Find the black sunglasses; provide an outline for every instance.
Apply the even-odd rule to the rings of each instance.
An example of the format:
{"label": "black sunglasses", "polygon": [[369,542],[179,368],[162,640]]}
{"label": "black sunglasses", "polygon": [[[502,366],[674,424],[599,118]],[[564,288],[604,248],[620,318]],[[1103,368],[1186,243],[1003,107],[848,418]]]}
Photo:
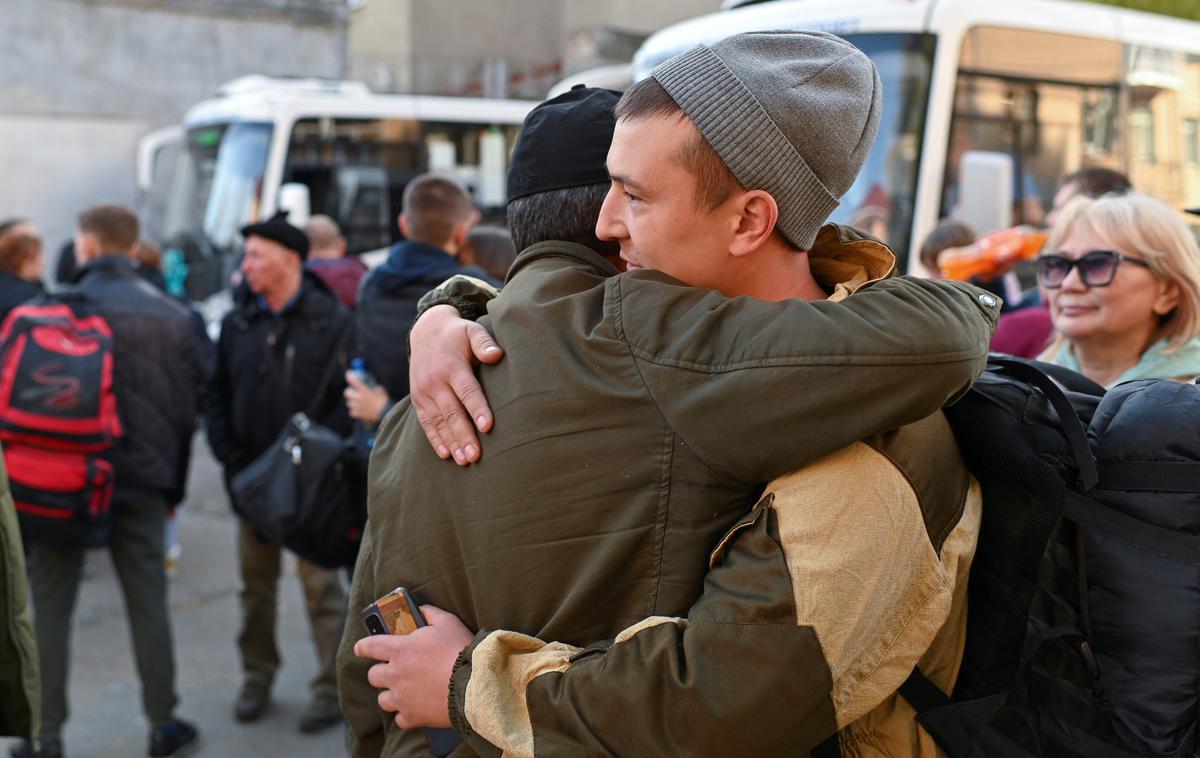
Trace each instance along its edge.
{"label": "black sunglasses", "polygon": [[1092,250],[1077,259],[1073,259],[1059,253],[1046,254],[1037,258],[1036,265],[1037,277],[1040,285],[1048,289],[1060,288],[1072,269],[1076,267],[1083,285],[1090,287],[1100,287],[1109,285],[1114,277],[1118,266],[1122,261],[1149,268],[1150,264],[1145,260],[1124,255],[1118,252],[1109,250]]}

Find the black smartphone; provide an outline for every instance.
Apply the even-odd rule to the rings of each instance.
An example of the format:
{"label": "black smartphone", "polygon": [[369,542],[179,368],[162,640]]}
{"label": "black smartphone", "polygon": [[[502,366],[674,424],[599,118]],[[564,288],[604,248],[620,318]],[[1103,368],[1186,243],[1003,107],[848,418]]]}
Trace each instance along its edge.
{"label": "black smartphone", "polygon": [[[385,634],[405,635],[428,625],[411,595],[404,587],[397,587],[364,609],[361,614],[364,623],[370,635]],[[442,728],[423,728],[422,731],[436,755],[445,756],[454,751],[462,741],[460,735],[452,729]]]}

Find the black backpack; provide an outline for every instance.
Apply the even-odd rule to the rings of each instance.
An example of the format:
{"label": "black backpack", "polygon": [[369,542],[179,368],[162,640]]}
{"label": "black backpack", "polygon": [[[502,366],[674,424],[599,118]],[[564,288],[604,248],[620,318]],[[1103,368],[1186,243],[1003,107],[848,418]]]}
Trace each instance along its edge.
{"label": "black backpack", "polygon": [[1196,756],[1200,696],[1200,385],[1141,379],[1107,391],[1076,373],[1045,364],[994,355],[980,380],[961,401],[946,410],[967,464],[982,486],[984,519],[969,581],[966,647],[954,692],[947,696],[916,670],[900,691],[918,711],[918,721],[951,758]]}

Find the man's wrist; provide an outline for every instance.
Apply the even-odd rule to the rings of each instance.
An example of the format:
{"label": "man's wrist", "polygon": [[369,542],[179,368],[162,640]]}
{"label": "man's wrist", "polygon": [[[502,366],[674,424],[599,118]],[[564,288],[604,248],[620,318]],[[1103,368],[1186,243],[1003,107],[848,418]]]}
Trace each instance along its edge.
{"label": "man's wrist", "polygon": [[452,669],[448,690],[448,709],[451,725],[465,740],[469,739],[474,733],[466,714],[466,703],[467,689],[471,674],[471,663],[474,650],[490,633],[486,630],[479,630],[471,643],[462,649],[457,656]]}

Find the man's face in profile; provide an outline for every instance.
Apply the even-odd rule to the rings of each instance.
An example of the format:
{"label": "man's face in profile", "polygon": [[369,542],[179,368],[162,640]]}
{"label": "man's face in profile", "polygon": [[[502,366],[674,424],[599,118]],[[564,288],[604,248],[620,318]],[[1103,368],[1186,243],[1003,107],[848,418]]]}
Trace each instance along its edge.
{"label": "man's face in profile", "polygon": [[617,241],[630,270],[643,268],[659,270],[687,284],[719,290],[730,281],[727,268],[733,262],[727,243],[737,228],[739,216],[731,211],[733,196],[710,210],[697,200],[697,179],[691,168],[685,165],[682,157],[691,140],[699,137],[692,122],[684,118],[652,118],[623,119],[617,123],[607,161],[612,183],[597,220],[597,237]]}

